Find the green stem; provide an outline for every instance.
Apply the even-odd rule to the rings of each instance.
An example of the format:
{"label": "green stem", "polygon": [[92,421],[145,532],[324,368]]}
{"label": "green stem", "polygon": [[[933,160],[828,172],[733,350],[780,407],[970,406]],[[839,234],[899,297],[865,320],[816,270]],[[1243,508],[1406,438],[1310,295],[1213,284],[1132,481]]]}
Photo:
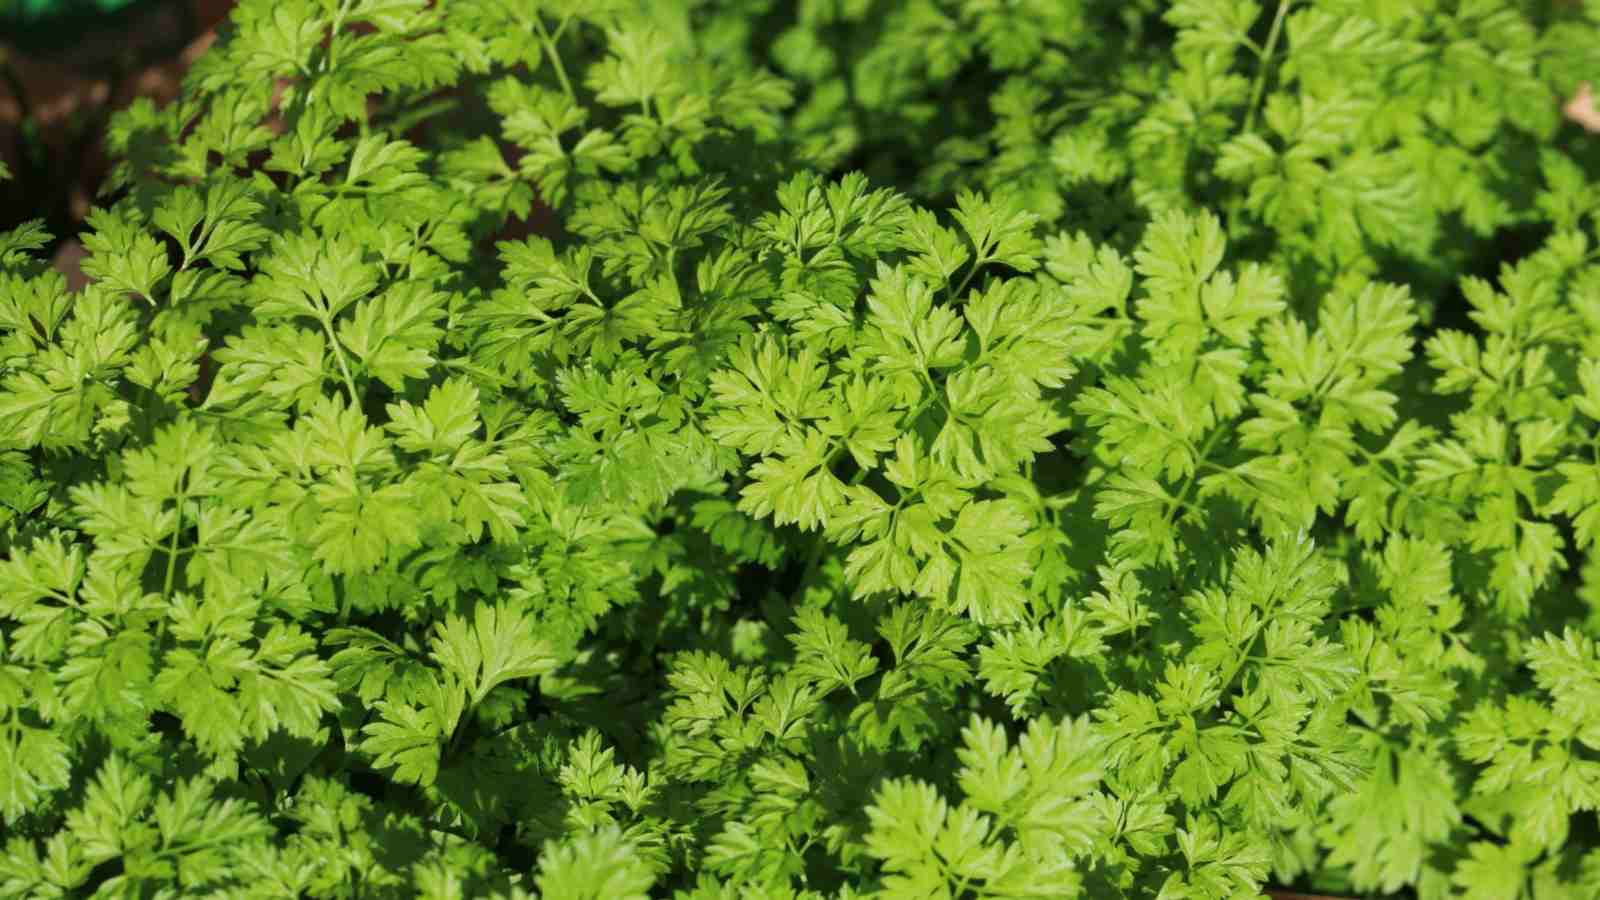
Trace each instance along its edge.
{"label": "green stem", "polygon": [[952,293],[950,298],[952,302],[962,296],[979,269],[991,260],[985,255],[975,257],[974,264],[955,291]]}
{"label": "green stem", "polygon": [[216,834],[191,842],[167,845],[162,849],[152,852],[151,859],[162,859],[177,855],[191,853],[195,851],[217,846],[236,840],[232,834]]}
{"label": "green stem", "polygon": [[322,59],[318,68],[322,73],[332,70],[336,63],[338,45],[336,41],[337,36],[342,27],[344,18],[348,13],[349,9],[347,3],[341,1],[330,24],[327,53]]}
{"label": "green stem", "polygon": [[180,478],[180,485],[176,507],[176,519],[173,532],[169,541],[168,556],[162,595],[166,599],[170,599],[175,579],[175,571],[178,555],[178,544],[183,525],[183,507],[187,499],[186,494],[187,487],[186,478]]}
{"label": "green stem", "polygon": [[[819,568],[825,550],[828,546],[828,542],[824,534],[819,531],[817,538],[808,555],[807,560],[798,584],[798,591],[803,592]],[[855,486],[861,483],[870,470],[861,467],[850,480],[848,486]],[[842,446],[835,451],[835,456],[846,449]],[[830,457],[829,465],[834,461],[834,457]]]}
{"label": "green stem", "polygon": [[[827,545],[827,539],[819,533],[817,542],[813,545],[799,583],[799,588],[802,592],[820,565],[823,552]],[[905,421],[909,427],[940,397],[929,379],[930,393]],[[847,449],[842,443],[830,453],[824,466],[829,469]],[[853,487],[860,484],[869,473],[869,469],[863,467],[858,469],[846,485]]]}
{"label": "green stem", "polygon": [[1257,626],[1241,649],[1238,657],[1231,666],[1226,676],[1220,683],[1221,696],[1226,696],[1231,689],[1235,680],[1240,674],[1244,666],[1252,657],[1251,652],[1254,648],[1256,642],[1265,631],[1278,603],[1275,595],[1269,604],[1263,610]]}
{"label": "green stem", "polygon": [[1265,88],[1271,58],[1281,35],[1283,23],[1292,0],[1280,0],[1264,46],[1260,54],[1260,62],[1252,88],[1243,131],[1247,133],[1252,131],[1258,107]]}
{"label": "green stem", "polygon": [[1166,518],[1166,525],[1170,526],[1180,509],[1189,506],[1190,496],[1198,485],[1199,471],[1209,453],[1226,429],[1220,425],[1209,436],[1196,453],[1195,469],[1186,481],[1182,492],[1168,512]]}
{"label": "green stem", "polygon": [[[466,721],[459,721],[449,738],[441,755],[441,763],[454,757],[458,750],[466,729]],[[466,712],[472,711],[470,706],[467,711],[463,713],[462,719],[466,719]]]}
{"label": "green stem", "polygon": [[339,363],[352,405],[359,407],[362,402],[346,360],[344,351],[335,334],[330,319],[322,318],[322,324]]}
{"label": "green stem", "polygon": [[[542,45],[552,64],[556,75],[564,93],[569,100],[575,100],[575,93],[563,65],[553,39],[545,27],[540,14],[535,12],[533,24],[539,36]],[[560,28],[565,29],[566,22],[564,20]]]}

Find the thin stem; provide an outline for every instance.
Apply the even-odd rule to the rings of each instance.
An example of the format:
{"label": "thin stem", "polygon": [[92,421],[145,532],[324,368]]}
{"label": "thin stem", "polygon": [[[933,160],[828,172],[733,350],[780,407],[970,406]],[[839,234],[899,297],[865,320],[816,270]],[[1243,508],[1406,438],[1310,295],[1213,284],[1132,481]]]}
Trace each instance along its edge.
{"label": "thin stem", "polygon": [[1261,96],[1265,89],[1270,60],[1281,35],[1282,28],[1291,0],[1280,0],[1264,46],[1260,54],[1260,63],[1253,85],[1243,131],[1247,133],[1252,131]]}
{"label": "thin stem", "polygon": [[331,320],[323,317],[322,323],[340,366],[347,389],[349,393],[352,405],[359,407],[361,403],[361,397],[357,390],[350,370],[346,360],[344,350],[333,330]]}
{"label": "thin stem", "polygon": [[[829,543],[823,532],[819,531],[817,538],[808,555],[806,563],[798,583],[798,591],[804,592],[808,584],[820,567],[823,555]],[[861,467],[847,484],[852,487],[861,483],[870,470]],[[834,453],[838,454],[844,452],[845,448],[842,444]],[[834,461],[831,456],[829,461],[830,465]]]}
{"label": "thin stem", "polygon": [[[819,567],[823,553],[828,544],[824,535],[820,533],[809,554],[799,582],[799,590],[803,591],[806,585]],[[940,397],[929,380],[930,393],[905,421],[909,428]],[[828,470],[847,450],[846,445],[842,443],[831,451],[823,467]],[[853,488],[863,482],[871,470],[861,466],[846,485]]]}
{"label": "thin stem", "polygon": [[[441,756],[442,760],[452,759],[458,750],[466,729],[466,722],[458,721],[455,728],[448,740]],[[461,719],[466,719],[465,711]],[[470,706],[467,711],[471,710]]]}
{"label": "thin stem", "polygon": [[350,5],[346,2],[341,2],[331,23],[327,55],[323,58],[320,70],[325,72],[331,70],[335,67],[338,49],[336,38],[343,26],[343,21],[350,11]]}
{"label": "thin stem", "polygon": [[975,258],[974,264],[950,298],[952,302],[962,296],[979,269],[990,261],[986,254]]}
{"label": "thin stem", "polygon": [[1208,454],[1226,429],[1220,424],[1208,437],[1196,453],[1196,461],[1195,470],[1186,481],[1183,491],[1169,510],[1166,517],[1166,524],[1170,525],[1181,508],[1189,508],[1190,496],[1198,485],[1199,469],[1204,463]]}
{"label": "thin stem", "polygon": [[180,485],[176,507],[176,519],[173,532],[169,542],[168,557],[162,594],[163,598],[170,599],[175,579],[175,569],[178,556],[178,544],[180,535],[183,528],[183,507],[186,501],[187,480],[184,476],[180,481]]}
{"label": "thin stem", "polygon": [[[176,563],[178,556],[178,543],[183,527],[183,507],[187,499],[187,478],[182,478],[180,484],[176,507],[176,519],[168,550],[168,560],[165,573],[162,595],[163,599],[170,600],[175,580]],[[163,645],[170,616],[163,614],[157,627],[156,642],[157,647]]]}
{"label": "thin stem", "polygon": [[[553,39],[545,27],[540,14],[534,13],[533,25],[538,33],[541,43],[552,64],[557,77],[564,93],[569,100],[575,100],[575,93],[566,73]],[[562,26],[563,30],[566,24],[563,20]]]}

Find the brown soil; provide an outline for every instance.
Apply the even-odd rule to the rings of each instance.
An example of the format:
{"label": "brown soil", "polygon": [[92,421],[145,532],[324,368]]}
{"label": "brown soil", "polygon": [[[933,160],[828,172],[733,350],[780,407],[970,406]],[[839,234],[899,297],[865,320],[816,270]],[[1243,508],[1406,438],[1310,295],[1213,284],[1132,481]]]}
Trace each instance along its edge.
{"label": "brown soil", "polygon": [[[133,22],[129,32],[91,35],[63,56],[35,54],[0,41],[0,60],[8,64],[11,77],[0,85],[0,158],[18,180],[0,187],[0,228],[33,218],[45,218],[54,233],[71,235],[91,207],[108,165],[99,138],[111,113],[144,96],[162,104],[175,97],[184,72],[215,38],[214,28],[227,18],[234,0],[184,0],[156,8]],[[57,247],[56,263],[74,285],[82,282],[75,261],[83,252],[70,236]],[[199,32],[177,52],[160,53],[184,30],[183,6],[187,6],[189,24]],[[25,159],[24,131],[32,131],[36,156]]]}

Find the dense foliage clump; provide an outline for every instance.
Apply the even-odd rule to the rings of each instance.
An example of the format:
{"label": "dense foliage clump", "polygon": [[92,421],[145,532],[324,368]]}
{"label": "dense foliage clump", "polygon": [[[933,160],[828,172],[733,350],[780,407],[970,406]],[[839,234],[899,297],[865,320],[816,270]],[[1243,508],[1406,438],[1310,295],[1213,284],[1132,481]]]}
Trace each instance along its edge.
{"label": "dense foliage clump", "polygon": [[1560,116],[1561,102],[1600,69],[1600,4],[1483,0],[244,0],[171,106],[134,105],[110,129],[118,167],[83,235],[90,286],[76,293],[42,261],[53,237],[31,224],[0,238],[0,895],[24,897],[1074,898],[1240,899],[1276,884],[1350,894],[1545,900],[1600,896],[1600,345],[1600,144]]}

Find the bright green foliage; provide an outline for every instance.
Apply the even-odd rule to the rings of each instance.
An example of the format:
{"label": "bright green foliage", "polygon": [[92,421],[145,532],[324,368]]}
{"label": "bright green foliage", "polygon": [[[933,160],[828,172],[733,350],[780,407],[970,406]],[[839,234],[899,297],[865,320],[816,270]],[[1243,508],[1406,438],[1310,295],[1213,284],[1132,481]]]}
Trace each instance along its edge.
{"label": "bright green foliage", "polygon": [[1544,900],[1600,896],[1600,437],[1600,144],[1559,118],[1560,101],[1600,68],[1600,5],[1499,0],[801,0],[455,0],[246,0],[169,107],[135,104],[109,128],[115,172],[82,237],[88,286],[74,291],[42,261],[53,238],[32,222],[0,239],[0,896],[825,899],[1249,898],[1274,885],[1334,894]]}

